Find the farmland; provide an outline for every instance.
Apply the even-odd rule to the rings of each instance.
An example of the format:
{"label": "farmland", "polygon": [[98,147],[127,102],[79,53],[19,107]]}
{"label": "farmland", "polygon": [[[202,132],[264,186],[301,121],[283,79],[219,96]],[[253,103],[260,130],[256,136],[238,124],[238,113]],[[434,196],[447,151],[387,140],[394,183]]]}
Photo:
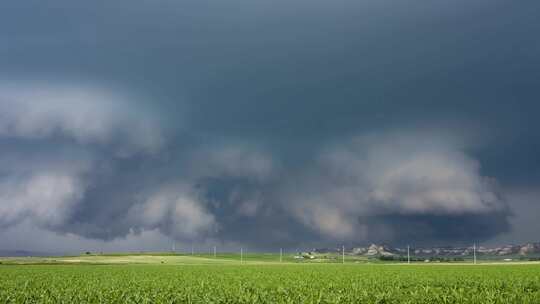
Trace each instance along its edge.
{"label": "farmland", "polygon": [[118,255],[106,257],[100,256],[60,258],[8,259],[1,260],[0,271],[0,303],[327,303],[540,303],[540,265],[532,263],[503,265],[497,264],[472,265],[458,264],[449,265],[350,263],[344,265],[337,263],[298,263],[290,262],[278,263],[269,256],[247,256],[244,263],[237,262],[234,256],[210,257],[166,256],[149,255],[131,256]]}

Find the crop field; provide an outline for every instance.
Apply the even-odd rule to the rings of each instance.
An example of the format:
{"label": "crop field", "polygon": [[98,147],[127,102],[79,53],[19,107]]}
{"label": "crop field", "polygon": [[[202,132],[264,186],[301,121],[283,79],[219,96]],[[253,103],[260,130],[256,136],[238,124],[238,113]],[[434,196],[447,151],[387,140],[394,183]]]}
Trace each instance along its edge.
{"label": "crop field", "polygon": [[[47,260],[30,260],[31,265],[21,265],[21,260],[3,260],[0,266],[0,303],[540,303],[540,264],[506,265],[455,265],[351,264],[284,263],[247,261],[243,264],[225,259],[213,259],[202,257],[127,257],[117,256],[120,260],[109,259],[107,265],[104,257],[82,261],[84,257],[67,259],[72,261],[56,265],[44,263]],[[132,263],[139,259],[142,263]]]}

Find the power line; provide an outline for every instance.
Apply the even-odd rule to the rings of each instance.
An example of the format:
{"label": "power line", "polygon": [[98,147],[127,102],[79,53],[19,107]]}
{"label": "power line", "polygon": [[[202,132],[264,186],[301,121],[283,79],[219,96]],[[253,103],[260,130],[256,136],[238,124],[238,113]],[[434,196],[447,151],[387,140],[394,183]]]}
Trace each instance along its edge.
{"label": "power line", "polygon": [[243,263],[243,248],[241,248],[240,255],[241,259],[241,263]]}
{"label": "power line", "polygon": [[474,243],[473,248],[473,252],[474,264],[477,264],[476,248],[476,243]]}

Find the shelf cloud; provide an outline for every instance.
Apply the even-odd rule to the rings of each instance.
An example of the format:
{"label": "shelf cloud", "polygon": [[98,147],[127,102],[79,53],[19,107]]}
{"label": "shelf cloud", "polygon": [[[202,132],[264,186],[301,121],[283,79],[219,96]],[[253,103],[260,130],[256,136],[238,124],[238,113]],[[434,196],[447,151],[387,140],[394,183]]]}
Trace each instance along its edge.
{"label": "shelf cloud", "polygon": [[16,83],[0,84],[0,136],[7,138],[18,138],[30,140],[63,137],[84,144],[118,145],[120,142],[119,148],[145,152],[157,151],[164,142],[157,123],[147,116],[143,116],[132,109],[129,99],[122,96],[117,96],[107,90],[81,86],[41,84],[37,83],[24,84]]}
{"label": "shelf cloud", "polygon": [[493,179],[481,175],[478,162],[465,154],[452,140],[445,140],[438,136],[419,131],[413,132],[382,134],[356,138],[348,142],[326,150],[318,157],[313,167],[306,173],[299,176],[294,188],[289,189],[284,200],[291,211],[301,222],[331,237],[351,239],[370,239],[371,223],[363,223],[361,218],[392,216],[396,217],[421,216],[449,216],[472,215],[482,216],[494,213],[506,212],[507,208]]}

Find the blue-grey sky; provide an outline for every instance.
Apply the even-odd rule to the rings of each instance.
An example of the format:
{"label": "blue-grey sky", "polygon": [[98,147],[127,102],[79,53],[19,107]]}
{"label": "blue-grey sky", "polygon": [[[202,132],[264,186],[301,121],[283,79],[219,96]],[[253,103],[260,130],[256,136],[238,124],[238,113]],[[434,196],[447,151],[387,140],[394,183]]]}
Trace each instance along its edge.
{"label": "blue-grey sky", "polygon": [[223,247],[245,246],[257,249],[379,242],[429,244],[491,243],[537,241],[538,222],[530,215],[540,213],[540,151],[538,114],[540,110],[540,5],[539,1],[481,0],[419,0],[255,1],[251,0],[67,1],[10,0],[0,3],[0,238],[0,249],[28,249],[46,251],[163,249],[171,238],[186,246],[218,244]]}

